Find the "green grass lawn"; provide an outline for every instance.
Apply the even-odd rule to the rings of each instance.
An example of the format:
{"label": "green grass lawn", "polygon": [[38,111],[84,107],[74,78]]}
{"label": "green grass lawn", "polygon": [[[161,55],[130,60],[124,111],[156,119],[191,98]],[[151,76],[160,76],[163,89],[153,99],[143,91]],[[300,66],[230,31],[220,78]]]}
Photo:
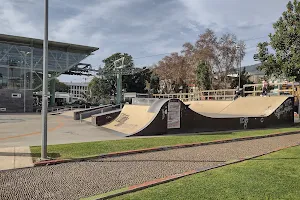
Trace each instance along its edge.
{"label": "green grass lawn", "polygon": [[296,199],[300,199],[300,147],[295,147],[284,150],[251,160],[236,164],[231,165],[179,179],[175,181],[153,187],[140,191],[114,198],[114,200],[136,200],[140,199],[147,200],[175,200],[194,200],[204,199],[207,200],[219,200],[228,199],[232,200],[249,199],[261,200],[272,199],[284,199],[289,200]]}
{"label": "green grass lawn", "polygon": [[[214,140],[236,138],[248,136],[266,135],[273,133],[293,131],[299,130],[299,126],[297,127],[274,129],[257,130],[249,131],[244,131],[234,132],[222,133],[211,135],[195,135],[173,136],[156,137],[146,138],[133,138],[121,140],[103,141],[78,143],[55,145],[48,145],[48,155],[53,158],[59,159],[76,158],[82,157],[95,156],[104,153],[132,150],[155,147],[173,145],[187,143],[201,142],[205,142]],[[40,146],[31,146],[31,152],[34,160],[40,158],[40,154],[41,150]]]}

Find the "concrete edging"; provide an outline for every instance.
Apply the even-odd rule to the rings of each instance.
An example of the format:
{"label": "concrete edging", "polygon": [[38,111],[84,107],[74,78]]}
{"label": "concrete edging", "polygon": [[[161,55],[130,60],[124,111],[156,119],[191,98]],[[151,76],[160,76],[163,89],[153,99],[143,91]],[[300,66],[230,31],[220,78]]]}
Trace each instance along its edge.
{"label": "concrete edging", "polygon": [[279,151],[285,149],[293,147],[300,146],[300,142],[298,144],[275,149],[270,151],[265,152],[265,153],[253,156],[247,156],[247,157],[229,161],[223,164],[218,164],[217,166],[202,168],[185,172],[183,173],[173,175],[163,178],[150,181],[140,184],[127,187],[105,193],[98,195],[93,196],[84,198],[80,198],[83,200],[101,200],[108,199],[126,194],[134,192],[141,190],[161,184],[173,181],[187,176],[199,173],[218,168],[238,163],[252,159],[259,157]]}
{"label": "concrete edging", "polygon": [[105,154],[101,154],[97,156],[88,157],[72,159],[48,160],[46,161],[35,162],[33,167],[41,166],[45,166],[58,164],[72,162],[76,162],[83,161],[100,158],[116,157],[135,154],[136,154],[159,151],[163,151],[181,148],[185,148],[208,145],[217,144],[227,143],[239,141],[252,140],[266,138],[280,136],[296,134],[300,134],[300,131],[292,131],[290,132],[283,132],[272,134],[265,135],[261,136],[251,136],[239,138],[235,138],[222,140],[216,140],[207,142],[199,143],[180,144],[169,146],[150,148],[142,149],[127,151],[109,153]]}

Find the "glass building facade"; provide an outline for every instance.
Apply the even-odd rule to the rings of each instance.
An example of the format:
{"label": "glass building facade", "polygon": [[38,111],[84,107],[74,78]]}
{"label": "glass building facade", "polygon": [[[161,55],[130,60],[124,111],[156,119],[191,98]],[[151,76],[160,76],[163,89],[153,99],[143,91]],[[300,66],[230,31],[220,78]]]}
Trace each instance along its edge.
{"label": "glass building facade", "polygon": [[[0,34],[0,89],[30,91],[38,91],[42,89],[43,65],[43,40],[30,38],[7,35]],[[84,59],[89,56],[99,48],[86,46],[65,43],[49,41],[48,46],[49,50],[48,59],[48,63],[49,81],[67,71]]]}

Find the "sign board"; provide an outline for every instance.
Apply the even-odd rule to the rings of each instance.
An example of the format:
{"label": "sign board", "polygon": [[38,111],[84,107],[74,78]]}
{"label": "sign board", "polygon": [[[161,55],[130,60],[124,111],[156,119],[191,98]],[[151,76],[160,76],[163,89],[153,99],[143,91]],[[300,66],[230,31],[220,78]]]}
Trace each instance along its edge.
{"label": "sign board", "polygon": [[19,93],[12,93],[11,97],[14,98],[21,98],[21,94]]}
{"label": "sign board", "polygon": [[168,111],[167,124],[167,128],[169,129],[173,129],[180,128],[180,114],[181,116],[180,109],[181,105],[180,101],[175,101],[170,100],[168,103]]}

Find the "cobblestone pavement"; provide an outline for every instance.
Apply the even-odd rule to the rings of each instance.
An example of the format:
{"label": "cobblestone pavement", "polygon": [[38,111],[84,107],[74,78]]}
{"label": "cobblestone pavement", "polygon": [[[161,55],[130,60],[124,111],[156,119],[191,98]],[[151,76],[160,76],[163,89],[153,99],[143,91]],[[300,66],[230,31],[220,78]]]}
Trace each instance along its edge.
{"label": "cobblestone pavement", "polygon": [[266,151],[273,150],[277,148],[295,144],[300,141],[300,134],[260,139],[248,141],[243,141],[221,144],[179,149],[164,151],[124,156],[120,157],[101,159],[97,159],[81,162],[60,164],[51,166],[39,167],[0,172],[0,200],[11,199],[73,199],[77,199],[107,192],[113,190],[167,176],[199,168],[213,166],[230,160],[248,156],[258,155]]}

